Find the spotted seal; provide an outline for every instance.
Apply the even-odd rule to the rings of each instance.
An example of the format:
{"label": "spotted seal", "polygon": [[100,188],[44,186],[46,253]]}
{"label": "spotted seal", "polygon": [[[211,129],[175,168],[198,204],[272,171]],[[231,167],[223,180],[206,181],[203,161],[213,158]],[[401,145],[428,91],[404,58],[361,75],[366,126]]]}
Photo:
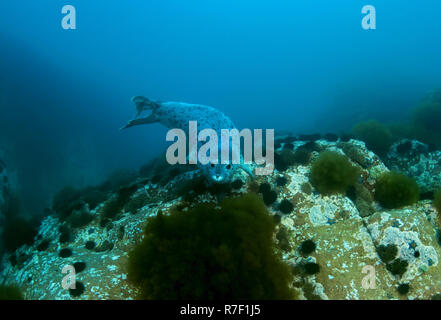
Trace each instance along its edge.
{"label": "spotted seal", "polygon": [[[155,123],[160,123],[170,129],[179,128],[185,132],[189,132],[189,121],[197,121],[197,130],[212,129],[216,131],[219,137],[222,129],[236,129],[234,123],[222,112],[210,106],[180,102],[160,102],[154,101],[142,96],[135,96],[132,100],[135,104],[137,113],[135,119],[131,120],[121,129],[125,129],[134,126]],[[237,169],[242,169],[252,177],[253,174],[248,166],[244,164],[210,164],[204,165],[197,163],[204,176],[211,182],[222,183],[229,182],[233,172]],[[145,117],[140,117],[142,113],[147,110],[151,110],[151,114]]]}

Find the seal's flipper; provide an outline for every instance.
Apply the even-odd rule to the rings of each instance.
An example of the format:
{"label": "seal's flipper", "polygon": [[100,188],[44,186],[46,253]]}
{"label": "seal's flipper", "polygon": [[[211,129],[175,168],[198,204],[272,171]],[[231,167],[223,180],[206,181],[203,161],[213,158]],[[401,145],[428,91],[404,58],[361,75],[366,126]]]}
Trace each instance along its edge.
{"label": "seal's flipper", "polygon": [[237,167],[239,168],[246,172],[251,178],[254,178],[254,174],[248,165],[244,164],[241,164]]}
{"label": "seal's flipper", "polygon": [[150,110],[154,110],[159,107],[159,104],[145,97],[141,96],[136,96],[132,98],[132,100],[135,104],[137,113],[136,116],[137,117],[143,112],[141,111]]}
{"label": "seal's flipper", "polygon": [[156,115],[154,114],[152,114],[148,116],[149,117],[135,119],[128,122],[124,127],[120,128],[120,130],[122,130],[133,126],[140,125],[149,124],[154,123],[159,121]]}

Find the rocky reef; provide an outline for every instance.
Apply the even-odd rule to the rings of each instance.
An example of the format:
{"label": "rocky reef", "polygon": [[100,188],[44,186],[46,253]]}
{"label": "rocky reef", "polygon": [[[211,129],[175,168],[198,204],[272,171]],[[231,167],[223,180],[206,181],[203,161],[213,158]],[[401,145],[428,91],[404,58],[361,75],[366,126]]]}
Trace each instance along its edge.
{"label": "rocky reef", "polygon": [[[290,268],[292,275],[290,286],[300,299],[435,299],[441,296],[441,243],[439,214],[434,207],[430,196],[423,196],[417,202],[396,209],[384,209],[375,199],[375,185],[378,178],[391,170],[402,172],[416,181],[423,195],[441,188],[440,151],[430,150],[426,145],[414,140],[399,141],[392,146],[386,156],[381,158],[366,147],[364,142],[332,135],[322,136],[293,136],[288,134],[276,138],[276,170],[270,176],[259,176],[252,180],[243,172],[236,173],[230,186],[212,189],[201,187],[196,170],[189,168],[183,171],[163,172],[161,177],[153,172],[152,177],[138,177],[118,191],[109,192],[93,209],[86,201],[69,209],[75,216],[86,217],[83,223],[75,223],[55,212],[43,219],[33,245],[25,245],[14,251],[4,255],[0,277],[0,283],[18,285],[26,299],[136,299],[140,289],[128,279],[129,254],[143,239],[143,230],[146,223],[159,212],[164,215],[177,207],[183,210],[195,203],[219,203],[223,198],[234,197],[247,193],[257,193],[263,200],[275,224],[273,237],[275,245],[274,250]],[[320,193],[310,178],[314,161],[325,151],[343,156],[349,169],[357,172],[356,179],[346,179],[344,189],[332,188],[338,192]],[[62,282],[67,273],[61,272],[66,265],[75,266],[77,289],[63,289]],[[332,170],[332,164],[326,170]]]}
{"label": "rocky reef", "polygon": [[389,168],[392,170],[400,171],[415,179],[423,193],[432,191],[441,188],[441,151],[433,150],[427,145],[416,140],[403,139],[393,144],[388,153],[385,161]]}

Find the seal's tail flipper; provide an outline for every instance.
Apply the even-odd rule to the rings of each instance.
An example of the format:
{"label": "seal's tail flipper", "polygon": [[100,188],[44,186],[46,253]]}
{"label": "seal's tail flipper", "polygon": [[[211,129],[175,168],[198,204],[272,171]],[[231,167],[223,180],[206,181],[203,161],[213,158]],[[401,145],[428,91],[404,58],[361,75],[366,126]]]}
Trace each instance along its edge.
{"label": "seal's tail flipper", "polygon": [[141,96],[136,96],[132,98],[132,100],[135,104],[137,113],[136,117],[137,117],[143,112],[141,111],[150,110],[154,110],[159,107],[158,103],[155,102],[145,97]]}
{"label": "seal's tail flipper", "polygon": [[122,130],[133,126],[147,124],[158,122],[158,119],[156,115],[154,114],[152,114],[148,116],[149,117],[134,119],[135,120],[130,120],[125,126],[120,128],[120,130]]}

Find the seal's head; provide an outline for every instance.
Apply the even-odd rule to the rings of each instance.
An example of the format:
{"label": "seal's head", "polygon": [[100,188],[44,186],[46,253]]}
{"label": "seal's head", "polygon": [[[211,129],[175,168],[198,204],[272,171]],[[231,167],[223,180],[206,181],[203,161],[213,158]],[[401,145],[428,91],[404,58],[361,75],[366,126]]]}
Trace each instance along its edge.
{"label": "seal's head", "polygon": [[213,163],[201,166],[201,170],[204,175],[210,182],[219,183],[226,183],[230,181],[233,172],[233,168],[231,164],[216,164]]}

